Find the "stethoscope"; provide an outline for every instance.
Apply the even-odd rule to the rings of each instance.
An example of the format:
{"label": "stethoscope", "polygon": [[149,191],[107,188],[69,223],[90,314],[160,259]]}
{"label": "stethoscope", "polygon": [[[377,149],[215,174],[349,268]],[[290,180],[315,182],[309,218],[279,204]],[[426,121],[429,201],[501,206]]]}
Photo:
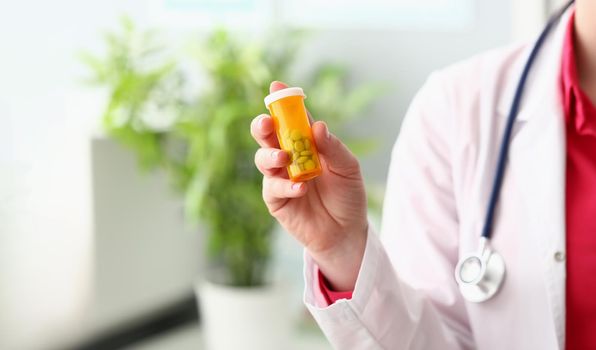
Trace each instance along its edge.
{"label": "stethoscope", "polygon": [[553,26],[558,22],[566,10],[573,4],[574,0],[571,0],[556,14],[549,20],[534,45],[524,67],[518,82],[512,104],[509,113],[499,152],[498,161],[481,236],[478,251],[462,256],[455,267],[455,277],[462,295],[469,302],[483,302],[494,296],[499,290],[503,283],[506,272],[504,258],[490,246],[490,242],[494,219],[495,210],[501,189],[506,165],[506,161],[513,127],[519,108],[523,92],[529,72],[540,49]]}

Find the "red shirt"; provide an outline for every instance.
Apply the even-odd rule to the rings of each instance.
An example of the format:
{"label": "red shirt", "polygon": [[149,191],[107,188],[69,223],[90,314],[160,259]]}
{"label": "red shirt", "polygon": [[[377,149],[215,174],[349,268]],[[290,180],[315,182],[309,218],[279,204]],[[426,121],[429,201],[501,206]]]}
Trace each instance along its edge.
{"label": "red shirt", "polygon": [[[566,247],[567,254],[566,303],[566,350],[596,348],[596,109],[586,94],[581,90],[576,68],[574,46],[574,14],[569,21],[563,45],[561,75],[561,89],[566,128],[566,148],[567,152],[566,171]],[[327,303],[331,304],[340,299],[351,299],[352,291],[336,292],[330,289],[323,276],[319,271],[319,284]]]}
{"label": "red shirt", "polygon": [[563,48],[561,83],[566,126],[567,161],[566,166],[566,248],[567,252],[566,305],[566,349],[586,349],[596,347],[596,109],[586,94],[581,90],[576,65],[574,43],[574,15],[572,15],[568,25]]}
{"label": "red shirt", "polygon": [[351,299],[353,291],[335,291],[331,289],[328,283],[322,273],[318,270],[319,285],[322,293],[328,306],[341,299]]}

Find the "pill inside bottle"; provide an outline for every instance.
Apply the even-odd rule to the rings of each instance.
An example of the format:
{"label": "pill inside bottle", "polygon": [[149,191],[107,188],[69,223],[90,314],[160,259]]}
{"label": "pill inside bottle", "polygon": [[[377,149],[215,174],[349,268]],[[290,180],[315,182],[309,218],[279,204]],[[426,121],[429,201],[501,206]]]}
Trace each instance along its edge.
{"label": "pill inside bottle", "polygon": [[287,168],[288,174],[291,181],[296,182],[300,182],[309,180],[319,176],[322,172],[317,151],[304,102],[306,96],[301,88],[297,87],[289,87],[272,93],[265,98],[265,104],[269,110],[274,123],[276,133],[281,149],[288,153],[292,161]]}

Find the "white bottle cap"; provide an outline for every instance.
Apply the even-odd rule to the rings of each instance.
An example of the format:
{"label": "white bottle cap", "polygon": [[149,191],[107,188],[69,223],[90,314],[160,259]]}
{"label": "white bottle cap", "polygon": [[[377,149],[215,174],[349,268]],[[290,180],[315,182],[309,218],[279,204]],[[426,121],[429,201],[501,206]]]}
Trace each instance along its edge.
{"label": "white bottle cap", "polygon": [[305,98],[307,97],[304,93],[302,88],[298,87],[287,87],[289,88],[282,89],[274,92],[265,97],[264,101],[267,108],[269,108],[269,105],[274,102],[278,100],[286,97],[295,96],[301,96]]}

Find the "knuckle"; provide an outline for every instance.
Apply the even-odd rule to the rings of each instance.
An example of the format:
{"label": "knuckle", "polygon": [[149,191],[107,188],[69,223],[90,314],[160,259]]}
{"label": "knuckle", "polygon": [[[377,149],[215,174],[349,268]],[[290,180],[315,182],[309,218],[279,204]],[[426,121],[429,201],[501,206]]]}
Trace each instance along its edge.
{"label": "knuckle", "polygon": [[267,202],[268,198],[270,200],[274,198],[281,198],[282,196],[277,185],[277,179],[274,177],[269,176],[265,175],[263,180],[262,193],[263,197]]}
{"label": "knuckle", "polygon": [[330,142],[334,149],[336,149],[336,150],[345,145],[343,143],[338,137],[334,135],[330,135]]}
{"label": "knuckle", "polygon": [[269,182],[267,176],[265,176],[263,177],[262,186],[262,194],[264,198],[265,198],[268,193],[270,189],[269,186]]}
{"label": "knuckle", "polygon": [[357,159],[354,156],[353,162],[353,166],[355,174],[356,173],[361,174],[361,166]]}
{"label": "knuckle", "polygon": [[257,167],[257,168],[261,169],[262,164],[262,159],[260,150],[256,151],[254,157],[254,162]]}
{"label": "knuckle", "polygon": [[360,163],[357,157],[349,150],[346,147],[348,155],[347,156],[348,162],[352,167],[360,169]]}
{"label": "knuckle", "polygon": [[256,128],[256,124],[258,119],[258,117],[254,117],[250,124],[251,133],[252,131],[253,135]]}
{"label": "knuckle", "polygon": [[345,171],[351,176],[357,177],[361,177],[361,166],[359,162],[356,157],[352,155],[350,158],[349,162],[347,162]]}
{"label": "knuckle", "polygon": [[254,138],[259,138],[259,128],[258,124],[259,120],[263,119],[265,116],[266,115],[262,114],[253,119],[251,122],[250,126],[251,134]]}
{"label": "knuckle", "polygon": [[277,179],[274,180],[276,181],[272,181],[271,187],[271,191],[275,197],[281,198],[282,197],[284,192],[283,191],[280,185],[280,181]]}
{"label": "knuckle", "polygon": [[258,141],[259,139],[258,135],[256,133],[255,128],[251,126],[250,131],[251,135],[255,141]]}

